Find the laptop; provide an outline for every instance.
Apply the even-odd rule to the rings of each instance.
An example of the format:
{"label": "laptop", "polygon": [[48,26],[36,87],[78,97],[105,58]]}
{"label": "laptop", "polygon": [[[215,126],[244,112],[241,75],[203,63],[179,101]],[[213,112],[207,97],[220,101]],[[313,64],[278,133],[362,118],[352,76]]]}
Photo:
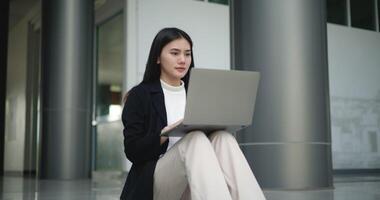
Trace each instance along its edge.
{"label": "laptop", "polygon": [[190,72],[190,77],[188,85],[186,104],[184,118],[182,122],[174,128],[161,134],[165,136],[183,136],[187,133],[196,130],[200,130],[208,134],[220,130],[224,130],[233,133],[246,127],[252,124],[253,113],[260,76],[260,72],[229,70],[223,70],[192,68]]}

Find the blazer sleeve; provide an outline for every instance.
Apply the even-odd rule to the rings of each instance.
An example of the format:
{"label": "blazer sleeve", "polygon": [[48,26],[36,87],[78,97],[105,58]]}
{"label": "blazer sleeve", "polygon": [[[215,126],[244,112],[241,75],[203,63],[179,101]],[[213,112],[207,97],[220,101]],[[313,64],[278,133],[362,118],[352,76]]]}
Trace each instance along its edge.
{"label": "blazer sleeve", "polygon": [[160,133],[147,133],[148,127],[144,127],[146,123],[144,123],[145,118],[148,107],[147,98],[142,98],[143,94],[140,90],[132,89],[129,93],[123,109],[122,116],[122,120],[124,127],[123,133],[124,135],[124,150],[127,158],[132,162],[136,164],[143,163],[148,161],[157,159],[161,153],[160,137]]}

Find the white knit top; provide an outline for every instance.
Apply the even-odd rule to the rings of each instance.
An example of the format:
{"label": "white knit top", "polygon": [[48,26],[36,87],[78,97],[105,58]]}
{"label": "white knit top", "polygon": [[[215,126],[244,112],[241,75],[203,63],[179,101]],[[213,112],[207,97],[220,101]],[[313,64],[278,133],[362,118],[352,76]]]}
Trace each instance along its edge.
{"label": "white knit top", "polygon": [[[186,103],[186,93],[183,80],[182,82],[181,80],[181,85],[179,86],[174,86],[170,85],[162,80],[160,80],[163,91],[167,118],[167,124],[169,125],[174,123],[184,118],[184,115]],[[168,146],[167,150],[169,150],[177,141],[181,139],[181,137],[170,137]]]}

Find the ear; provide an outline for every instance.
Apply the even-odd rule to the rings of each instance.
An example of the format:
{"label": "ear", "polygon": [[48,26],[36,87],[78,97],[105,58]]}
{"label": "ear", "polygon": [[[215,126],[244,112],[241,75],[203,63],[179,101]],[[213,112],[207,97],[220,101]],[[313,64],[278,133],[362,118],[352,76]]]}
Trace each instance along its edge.
{"label": "ear", "polygon": [[158,57],[156,63],[159,64],[160,64],[160,57]]}

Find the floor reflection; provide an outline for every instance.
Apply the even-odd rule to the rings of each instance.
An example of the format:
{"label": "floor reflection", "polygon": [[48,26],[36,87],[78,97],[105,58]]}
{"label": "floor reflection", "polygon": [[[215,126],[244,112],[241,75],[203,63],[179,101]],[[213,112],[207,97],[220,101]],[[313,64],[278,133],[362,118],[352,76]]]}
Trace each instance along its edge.
{"label": "floor reflection", "polygon": [[[117,200],[121,191],[124,178],[105,178],[103,179],[98,177],[92,180],[69,180],[65,181],[51,180],[37,180],[33,178],[11,176],[1,177],[0,184],[0,189],[1,199],[8,200],[81,200]],[[372,176],[338,176],[334,177],[334,183],[335,189],[327,190],[313,190],[291,191],[264,190],[267,200],[359,200],[380,200],[380,175],[374,175]]]}

